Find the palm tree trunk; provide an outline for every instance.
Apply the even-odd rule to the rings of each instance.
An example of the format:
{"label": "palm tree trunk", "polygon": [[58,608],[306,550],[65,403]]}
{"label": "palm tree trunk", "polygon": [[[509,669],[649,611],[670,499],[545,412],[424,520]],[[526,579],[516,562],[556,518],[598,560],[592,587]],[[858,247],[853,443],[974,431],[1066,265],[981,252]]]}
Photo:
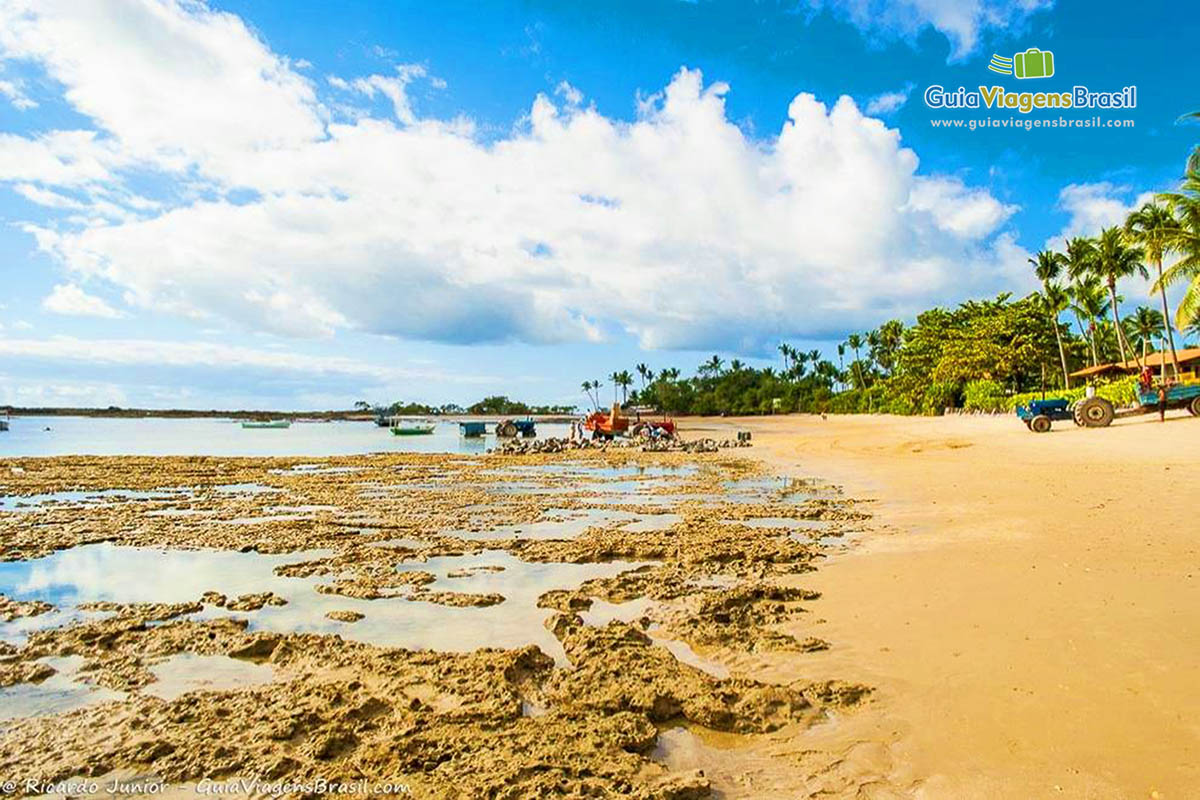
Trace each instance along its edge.
{"label": "palm tree trunk", "polygon": [[1128,361],[1128,355],[1132,354],[1140,374],[1143,368],[1141,361],[1134,350],[1129,346],[1124,334],[1121,324],[1118,307],[1118,302],[1115,287],[1115,282],[1110,282],[1109,285],[1112,304],[1112,311],[1114,322],[1115,332],[1122,357],[1124,361]]}
{"label": "palm tree trunk", "polygon": [[1061,334],[1056,315],[1052,322],[1056,336],[1064,382],[1064,389],[1070,389],[1069,376]]}
{"label": "palm tree trunk", "polygon": [[[1171,319],[1165,287],[1162,283],[1163,272],[1162,267],[1162,261],[1161,257],[1156,260],[1156,264],[1158,272],[1160,289],[1160,297],[1162,305],[1164,317],[1164,327],[1166,332],[1172,359],[1173,368],[1175,379],[1178,382],[1181,372],[1174,341]],[[1165,367],[1163,371],[1165,375]]]}
{"label": "palm tree trunk", "polygon": [[[1090,346],[1090,340],[1084,325],[1083,326],[1082,320],[1077,311],[1072,311],[1075,318],[1082,337]],[[1094,362],[1091,366],[1095,366]]]}
{"label": "palm tree trunk", "polygon": [[1092,359],[1092,367],[1099,366],[1099,359],[1095,336],[1096,330],[1096,326],[1095,319],[1089,320],[1088,333],[1086,337],[1091,351]]}

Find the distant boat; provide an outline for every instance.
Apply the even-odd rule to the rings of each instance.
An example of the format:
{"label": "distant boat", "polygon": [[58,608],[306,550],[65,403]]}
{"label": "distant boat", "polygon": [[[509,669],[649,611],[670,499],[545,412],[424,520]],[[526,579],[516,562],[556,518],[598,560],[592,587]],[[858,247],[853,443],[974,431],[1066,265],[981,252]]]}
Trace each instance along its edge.
{"label": "distant boat", "polygon": [[7,431],[9,430],[9,424],[7,420],[0,420],[0,432]]}
{"label": "distant boat", "polygon": [[390,428],[392,434],[400,436],[409,435],[421,435],[432,434],[435,428],[437,423],[433,421],[420,419],[393,419]]}
{"label": "distant boat", "polygon": [[241,421],[241,427],[245,429],[284,429],[289,428],[292,424],[290,420],[251,421]]}
{"label": "distant boat", "polygon": [[465,437],[481,437],[485,435],[486,431],[486,424],[481,421],[463,421],[459,423],[461,435]]}

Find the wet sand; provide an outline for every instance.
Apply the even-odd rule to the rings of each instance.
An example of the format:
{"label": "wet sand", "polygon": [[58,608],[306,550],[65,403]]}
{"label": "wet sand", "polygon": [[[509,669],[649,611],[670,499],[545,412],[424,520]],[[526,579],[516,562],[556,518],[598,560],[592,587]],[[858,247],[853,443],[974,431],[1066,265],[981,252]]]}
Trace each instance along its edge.
{"label": "wet sand", "polygon": [[[822,556],[822,540],[858,529],[865,519],[854,500],[823,484],[775,479],[744,455],[617,451],[523,456],[386,454],[327,458],[69,457],[10,459],[0,463],[0,590],[0,697],[7,713],[0,727],[0,776],[39,781],[154,775],[184,789],[205,778],[400,783],[416,797],[623,796],[677,800],[710,796],[711,779],[687,763],[688,735],[729,737],[737,753],[766,735],[819,727],[869,698],[871,687],[832,678],[759,680],[735,662],[773,655],[804,660],[828,648],[807,608],[819,595],[803,586]],[[742,523],[795,518],[795,527]]]}
{"label": "wet sand", "polygon": [[[695,422],[688,429],[751,428],[757,456],[782,472],[823,475],[868,504],[874,520],[853,547],[835,555],[804,583],[823,594],[811,611],[825,621],[815,629],[834,646],[804,659],[748,657],[735,663],[761,680],[832,675],[876,687],[870,704],[834,722],[742,752],[743,777],[726,779],[739,796],[774,796],[786,784],[777,763],[802,754],[810,775],[794,782],[838,796],[957,798],[1189,798],[1200,792],[1200,474],[1200,420],[1176,413],[1163,425],[1148,417],[1120,421],[1108,430],[1087,430],[1061,423],[1047,435],[1033,435],[1012,418],[793,417]],[[715,778],[736,772],[739,762],[717,748],[705,757]]]}

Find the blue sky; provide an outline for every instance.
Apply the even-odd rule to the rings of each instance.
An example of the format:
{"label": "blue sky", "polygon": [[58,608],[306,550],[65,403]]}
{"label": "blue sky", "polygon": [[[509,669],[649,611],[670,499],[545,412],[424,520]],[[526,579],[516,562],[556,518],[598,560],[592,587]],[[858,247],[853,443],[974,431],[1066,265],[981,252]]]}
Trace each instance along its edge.
{"label": "blue sky", "polygon": [[[713,352],[765,364],[780,340],[828,350],[848,333],[937,304],[1031,287],[1026,258],[1067,234],[1096,232],[1152,192],[1172,186],[1200,129],[1176,120],[1200,105],[1192,71],[1180,67],[1200,33],[1199,19],[1179,3],[1052,2],[1048,0],[812,0],[808,2],[345,2],[295,2],[11,1],[0,11],[0,403],[230,407],[343,407],[358,399],[465,403],[494,392],[545,402],[580,402],[579,383],[640,362],[689,369]],[[930,84],[1029,91],[1139,87],[1136,109],[1061,112],[1061,117],[1133,120],[1129,128],[985,130],[933,127],[931,119],[1022,118],[1016,111],[931,111],[921,97]],[[1031,47],[1055,52],[1055,77],[1023,81],[986,71],[987,60]],[[1124,294],[1139,303],[1145,287],[1130,285]]]}

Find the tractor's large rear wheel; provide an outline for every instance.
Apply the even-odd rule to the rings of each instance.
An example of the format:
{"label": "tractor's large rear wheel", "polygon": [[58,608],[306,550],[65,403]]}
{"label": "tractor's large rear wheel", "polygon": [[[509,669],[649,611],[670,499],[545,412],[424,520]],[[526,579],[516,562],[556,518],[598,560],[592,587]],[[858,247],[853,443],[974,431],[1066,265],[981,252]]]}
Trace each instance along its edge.
{"label": "tractor's large rear wheel", "polygon": [[1042,433],[1050,431],[1052,426],[1052,421],[1047,415],[1037,415],[1032,418],[1030,422],[1030,428],[1033,432]]}
{"label": "tractor's large rear wheel", "polygon": [[1109,426],[1115,417],[1115,410],[1110,401],[1100,397],[1091,397],[1085,399],[1079,404],[1078,413],[1085,426],[1094,428],[1105,427]]}
{"label": "tractor's large rear wheel", "polygon": [[505,420],[498,424],[496,430],[496,435],[500,437],[504,437],[508,438],[517,436],[517,428],[511,421]]}
{"label": "tractor's large rear wheel", "polygon": [[1200,416],[1200,396],[1197,396],[1192,399],[1188,405],[1189,412],[1194,416]]}

